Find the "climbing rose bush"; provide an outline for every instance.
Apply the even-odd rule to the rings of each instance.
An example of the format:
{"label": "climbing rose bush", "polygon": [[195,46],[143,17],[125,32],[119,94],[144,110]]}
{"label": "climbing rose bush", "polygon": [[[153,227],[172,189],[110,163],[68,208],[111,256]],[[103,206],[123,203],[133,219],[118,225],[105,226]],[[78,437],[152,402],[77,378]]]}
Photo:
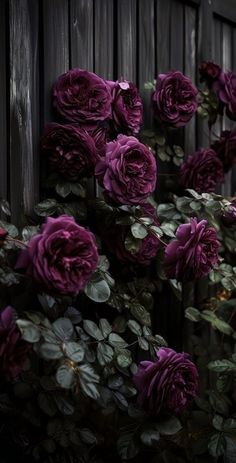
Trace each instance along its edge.
{"label": "climbing rose bush", "polygon": [[174,278],[180,281],[191,281],[207,275],[219,259],[218,254],[220,244],[217,238],[217,231],[212,227],[208,227],[208,224],[206,220],[201,220],[199,221],[195,218],[191,218],[189,223],[180,224],[176,232],[176,239],[170,242],[165,249],[165,262],[166,272],[169,278]]}
{"label": "climbing rose bush", "polygon": [[100,160],[96,166],[95,173],[100,183],[104,187],[106,198],[117,204],[138,204],[143,202],[153,192],[156,185],[157,168],[155,159],[151,151],[143,144],[139,142],[136,138],[131,136],[119,135],[116,140],[107,144],[105,157]]}
{"label": "climbing rose bush", "polygon": [[80,290],[84,288],[97,266],[98,260],[98,254],[94,236],[91,232],[78,225],[72,217],[63,215],[55,219],[50,217],[42,227],[41,232],[32,238],[29,243],[27,249],[23,250],[20,255],[17,264],[17,268],[24,268],[28,274],[38,282],[40,286],[50,291],[57,291],[61,294],[67,294],[74,295],[78,294]]}
{"label": "climbing rose bush", "polygon": [[139,364],[137,373],[134,375],[133,379],[138,391],[138,403],[142,406],[152,415],[159,415],[166,412],[178,414],[186,410],[197,394],[198,382],[198,374],[195,364],[189,360],[187,353],[178,353],[169,348],[162,347],[156,354],[156,361],[143,361]]}
{"label": "climbing rose bush", "polygon": [[196,111],[198,106],[197,99],[198,90],[193,85],[190,79],[182,74],[180,71],[172,71],[165,74],[158,75],[156,83],[156,87],[152,97],[154,113],[157,119],[162,123],[175,127],[182,127],[186,125],[193,116]]}

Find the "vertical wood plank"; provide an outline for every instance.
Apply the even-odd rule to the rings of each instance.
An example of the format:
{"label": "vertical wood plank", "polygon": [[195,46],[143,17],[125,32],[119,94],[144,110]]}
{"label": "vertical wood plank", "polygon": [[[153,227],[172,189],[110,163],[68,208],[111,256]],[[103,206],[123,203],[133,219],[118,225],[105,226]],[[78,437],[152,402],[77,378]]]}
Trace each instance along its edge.
{"label": "vertical wood plank", "polygon": [[38,142],[39,123],[38,110],[39,112],[38,95],[38,0],[10,0],[9,6],[10,10],[10,128],[10,197],[12,209],[12,220],[16,223],[23,224],[25,220],[24,216],[32,213],[33,207],[38,199],[39,165],[39,159],[37,146]]}
{"label": "vertical wood plank", "polygon": [[118,23],[117,31],[118,35],[117,39],[118,43],[118,54],[117,59],[118,77],[122,77],[128,80],[138,83],[136,54],[137,46],[136,15],[137,14],[136,7],[136,0],[118,0],[117,7],[117,25]]}
{"label": "vertical wood plank", "polygon": [[0,71],[0,102],[1,100],[0,109],[0,141],[1,139],[0,158],[1,167],[0,172],[0,198],[7,199],[7,104],[6,97],[7,99],[6,76],[6,66],[7,58],[6,54],[7,50],[6,45],[6,27],[5,27],[7,3],[3,0],[0,4]]}
{"label": "vertical wood plank", "polygon": [[152,123],[152,112],[150,106],[151,99],[151,95],[152,91],[145,89],[144,86],[145,82],[149,81],[153,81],[155,77],[155,49],[154,42],[155,44],[154,29],[154,0],[147,0],[144,2],[141,0],[139,0],[139,45],[138,49],[139,79],[139,88],[141,96],[143,100],[144,108],[144,125],[150,127]]}
{"label": "vertical wood plank", "polygon": [[[232,27],[232,43],[233,47],[232,52],[232,69],[235,73],[236,71],[236,24],[235,27]],[[236,195],[236,166],[234,166],[232,170],[231,186],[231,190],[233,195]]]}
{"label": "vertical wood plank", "polygon": [[183,71],[184,63],[184,7],[182,3],[176,0],[173,0],[171,6],[170,32],[170,64],[171,68],[176,70]]}
{"label": "vertical wood plank", "polygon": [[156,45],[157,63],[157,74],[164,73],[170,70],[170,16],[171,0],[165,0],[165,3],[161,0],[156,0],[156,27],[157,41]]}
{"label": "vertical wood plank", "polygon": [[[192,81],[195,86],[196,84],[196,29],[197,21],[196,12],[195,8],[185,6],[185,63],[185,73]],[[188,124],[187,128],[185,131],[185,150],[186,154],[194,152],[196,148],[196,116],[194,116]]]}
{"label": "vertical wood plank", "polygon": [[[231,26],[224,22],[222,24],[222,59],[223,71],[227,71],[232,69],[232,45]],[[230,170],[225,176],[225,181],[222,187],[222,194],[226,196],[231,196],[231,181],[232,173]],[[235,124],[226,117],[223,118],[222,129],[225,130],[231,130]]]}
{"label": "vertical wood plank", "polygon": [[94,35],[93,4],[93,0],[70,0],[70,30],[71,52],[71,67],[79,67],[90,71],[94,71]]}
{"label": "vertical wood plank", "polygon": [[43,0],[43,25],[44,47],[43,53],[44,65],[44,121],[46,122],[52,120],[51,95],[51,89],[52,85],[58,76],[68,70],[69,66],[69,45],[68,22],[68,0]]}
{"label": "vertical wood plank", "polygon": [[106,79],[112,80],[117,78],[117,76],[114,76],[113,68],[114,52],[114,23],[113,8],[114,2],[110,0],[95,0],[95,24],[94,22],[95,29],[95,72],[100,76]]}
{"label": "vertical wood plank", "polygon": [[[215,18],[213,22],[213,61],[218,64],[218,65],[223,66],[223,61],[222,57],[223,53],[222,46],[223,39],[222,34],[222,22]],[[222,128],[222,122],[218,116],[218,119],[214,125],[214,133],[218,136],[220,136]]]}

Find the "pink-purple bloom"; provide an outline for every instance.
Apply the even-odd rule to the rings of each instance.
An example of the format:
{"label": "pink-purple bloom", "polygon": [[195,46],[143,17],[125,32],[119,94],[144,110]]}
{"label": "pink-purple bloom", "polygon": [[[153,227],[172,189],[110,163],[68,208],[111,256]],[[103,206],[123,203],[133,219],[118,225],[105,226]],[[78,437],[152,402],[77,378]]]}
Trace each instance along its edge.
{"label": "pink-purple bloom", "polygon": [[21,339],[21,334],[16,324],[12,307],[8,306],[0,313],[0,373],[8,380],[12,380],[18,377],[22,370],[26,360],[30,347],[31,346]]}
{"label": "pink-purple bloom", "polygon": [[143,361],[139,364],[137,373],[134,375],[133,380],[138,392],[138,403],[151,414],[156,415],[163,413],[172,413],[177,414],[181,413],[188,408],[190,404],[197,394],[198,384],[198,373],[195,364],[188,358],[188,354],[184,353],[178,353],[169,348],[163,347],[158,350],[156,361]]}
{"label": "pink-purple bloom", "polygon": [[225,226],[228,227],[236,226],[236,202],[232,203],[232,204],[225,207],[222,215],[221,218],[222,221]]}
{"label": "pink-purple bloom", "polygon": [[236,129],[235,129],[231,131],[228,130],[222,131],[220,139],[215,141],[212,147],[221,161],[223,165],[225,173],[226,172],[228,172],[236,163]]}
{"label": "pink-purple bloom", "polygon": [[182,74],[180,71],[172,71],[165,74],[160,74],[157,79],[155,90],[152,97],[154,113],[156,117],[160,122],[173,127],[182,127],[186,125],[192,117],[196,111],[198,106],[197,98],[198,90],[193,85],[190,79]]}
{"label": "pink-purple bloom", "polygon": [[52,92],[53,100],[53,105],[56,111],[65,121],[81,123],[88,123],[96,121],[102,121],[111,118],[111,93],[109,85],[101,78],[94,73],[84,70],[78,68],[74,68],[59,77],[53,86]]}
{"label": "pink-purple bloom", "polygon": [[191,281],[207,275],[218,262],[219,258],[218,253],[220,246],[220,244],[217,238],[217,232],[213,227],[209,227],[206,220],[201,220],[199,221],[195,218],[191,218],[189,223],[179,225],[176,232],[176,239],[170,242],[165,249],[165,258],[164,263],[166,270],[167,277],[181,281]]}
{"label": "pink-purple bloom", "polygon": [[67,179],[74,181],[78,180],[79,178],[89,176],[93,174],[96,161],[98,157],[97,150],[93,139],[86,131],[79,127],[74,126],[70,124],[64,125],[55,123],[51,123],[46,126],[44,134],[41,141],[42,150],[48,159],[51,170],[60,174]]}
{"label": "pink-purple bloom", "polygon": [[139,142],[136,138],[131,136],[119,135],[116,140],[107,144],[105,157],[98,162],[96,166],[95,173],[100,183],[104,188],[106,198],[117,204],[138,204],[144,202],[149,195],[154,191],[156,183],[156,178],[157,170],[155,158],[151,151],[143,144]]}
{"label": "pink-purple bloom", "polygon": [[143,117],[143,108],[142,101],[137,88],[134,83],[125,80],[116,82],[108,81],[111,88],[112,96],[112,112],[113,124],[116,131],[128,135],[135,135],[139,132]]}
{"label": "pink-purple bloom", "polygon": [[213,149],[201,149],[192,155],[188,156],[184,163],[181,165],[180,172],[180,177],[179,179],[180,185],[186,189],[188,188],[193,189],[199,193],[208,192],[214,192],[217,184],[224,182],[224,175],[223,166],[221,161]]}
{"label": "pink-purple bloom", "polygon": [[213,85],[213,89],[216,93],[220,101],[226,108],[226,113],[229,118],[236,121],[236,74],[232,72],[228,71],[229,72],[222,72],[217,80]]}
{"label": "pink-purple bloom", "polygon": [[199,67],[200,81],[201,82],[206,82],[210,89],[214,81],[217,81],[222,71],[222,70],[219,65],[209,61],[202,61]]}
{"label": "pink-purple bloom", "polygon": [[98,254],[94,236],[90,231],[78,225],[72,217],[63,215],[57,218],[48,218],[46,223],[41,227],[41,232],[32,238],[29,243],[27,249],[22,251],[17,262],[17,267],[25,269],[28,275],[37,281],[39,285],[51,292],[56,291],[61,294],[76,295],[83,289],[97,267],[98,259]]}

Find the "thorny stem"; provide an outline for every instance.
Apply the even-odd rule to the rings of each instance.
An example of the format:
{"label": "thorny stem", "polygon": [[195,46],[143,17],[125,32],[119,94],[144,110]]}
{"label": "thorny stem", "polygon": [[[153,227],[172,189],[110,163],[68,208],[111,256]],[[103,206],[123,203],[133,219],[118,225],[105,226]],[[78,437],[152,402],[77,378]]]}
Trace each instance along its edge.
{"label": "thorny stem", "polygon": [[142,225],[147,229],[148,233],[152,232],[151,233],[166,247],[167,247],[167,243],[166,243],[162,240],[161,239],[158,235],[149,228],[149,226],[145,225],[141,220],[136,217],[135,218],[136,222],[140,223]]}
{"label": "thorny stem", "polygon": [[14,242],[22,246],[23,246],[27,247],[28,245],[24,242],[20,240],[13,238],[9,236],[7,236],[6,241],[9,241]]}

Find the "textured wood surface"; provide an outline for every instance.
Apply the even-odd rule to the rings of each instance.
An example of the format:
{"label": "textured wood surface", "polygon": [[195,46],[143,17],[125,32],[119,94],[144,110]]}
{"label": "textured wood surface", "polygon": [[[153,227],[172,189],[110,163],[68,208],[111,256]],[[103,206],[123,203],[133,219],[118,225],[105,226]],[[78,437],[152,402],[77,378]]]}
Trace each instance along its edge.
{"label": "textured wood surface", "polygon": [[5,19],[7,11],[7,5],[5,1],[1,1],[0,4],[0,102],[0,141],[1,139],[0,149],[0,198],[7,199],[8,195],[7,186],[7,124],[7,81],[6,83],[7,75],[7,65],[8,53],[6,41],[6,23]]}

